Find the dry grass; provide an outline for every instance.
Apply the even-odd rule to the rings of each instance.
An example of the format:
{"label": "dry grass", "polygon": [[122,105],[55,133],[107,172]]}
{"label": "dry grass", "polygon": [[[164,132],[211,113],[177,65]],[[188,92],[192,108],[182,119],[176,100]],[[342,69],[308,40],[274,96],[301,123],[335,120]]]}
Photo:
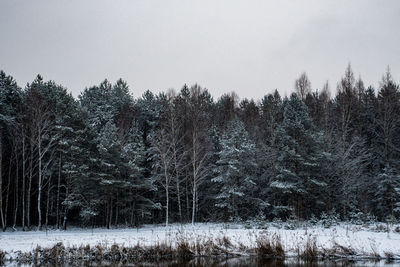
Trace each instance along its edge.
{"label": "dry grass", "polygon": [[371,248],[372,252],[370,253],[370,257],[374,259],[379,260],[381,259],[381,257],[379,253],[375,242],[371,243]]}
{"label": "dry grass", "polygon": [[218,238],[217,241],[219,246],[222,246],[226,248],[230,248],[234,246],[233,245],[231,241],[227,236],[223,236],[222,238]]}
{"label": "dry grass", "polygon": [[384,254],[387,262],[390,262],[394,260],[394,255],[393,253],[389,251],[385,251]]}
{"label": "dry grass", "polygon": [[258,256],[262,257],[279,258],[283,258],[285,257],[285,253],[282,245],[280,237],[275,235],[271,236],[265,233],[257,237],[256,244],[256,251]]}
{"label": "dry grass", "polygon": [[342,258],[346,258],[351,257],[356,255],[356,251],[351,247],[347,247],[343,245],[341,245],[336,242],[334,242],[334,245],[329,249],[323,249],[321,253],[321,254],[323,257],[324,258],[338,258],[336,257]]}
{"label": "dry grass", "polygon": [[318,259],[319,253],[315,236],[314,238],[309,236],[307,239],[305,246],[303,249],[298,246],[297,251],[297,253],[298,257],[304,260],[310,261]]}
{"label": "dry grass", "polygon": [[98,244],[93,247],[88,246],[73,247],[65,248],[62,243],[58,243],[50,248],[43,248],[39,246],[33,250],[33,253],[20,253],[15,260],[19,263],[49,263],[58,265],[65,262],[82,261],[94,261],[98,262],[102,261],[119,262],[128,262],[151,261],[180,258],[186,259],[191,257],[193,254],[189,248],[187,243],[181,243],[175,248],[165,243],[159,243],[153,246],[146,247],[142,247],[138,245],[134,247],[126,247],[118,244],[114,244],[109,247],[102,244]]}
{"label": "dry grass", "polygon": [[178,242],[176,250],[177,256],[182,259],[189,259],[193,258],[194,255],[193,248],[186,239],[181,239],[180,242]]}
{"label": "dry grass", "polygon": [[0,266],[4,265],[5,263],[5,258],[7,253],[3,251],[0,250]]}
{"label": "dry grass", "polygon": [[[194,242],[190,242],[188,238],[182,235],[170,243],[163,242],[150,246],[142,246],[138,244],[133,247],[125,246],[115,243],[110,246],[100,243],[91,247],[90,245],[75,247],[65,247],[62,243],[58,243],[49,248],[37,247],[31,252],[27,253],[20,252],[14,260],[18,263],[36,264],[49,263],[53,265],[59,265],[76,261],[100,262],[102,261],[127,263],[128,262],[134,263],[146,261],[175,260],[189,260],[197,256],[215,257],[225,256],[223,257],[237,256],[237,248],[228,237],[224,236],[215,239],[203,237],[198,239]],[[276,251],[280,251],[279,246],[279,242],[275,240]]]}
{"label": "dry grass", "polygon": [[[88,262],[96,263],[104,261],[108,262],[125,264],[129,263],[152,262],[167,260],[187,261],[196,258],[234,257],[242,255],[251,255],[266,259],[284,259],[286,254],[279,235],[273,234],[267,231],[252,233],[249,239],[253,240],[250,244],[244,244],[240,239],[230,238],[224,235],[216,237],[210,236],[198,236],[191,238],[182,234],[166,242],[161,242],[151,246],[143,246],[139,244],[135,246],[126,246],[116,243],[109,245],[100,243],[94,246],[87,245],[76,247],[65,247],[63,243],[58,243],[49,248],[44,248],[39,246],[30,252],[19,252],[14,259],[17,264],[30,264],[39,265],[43,264],[60,265],[68,264],[73,265],[77,262]],[[356,255],[356,251],[352,247],[343,245],[336,242],[329,249],[319,248],[317,245],[317,240],[315,236],[307,235],[306,239],[301,240],[295,249],[298,259],[306,261],[314,261],[320,257],[325,258],[350,258]],[[373,253],[360,253],[367,257],[379,258],[379,256],[375,247],[371,246]],[[390,260],[394,258],[393,253],[385,252],[386,260]],[[0,252],[0,266],[5,257],[5,252]]]}

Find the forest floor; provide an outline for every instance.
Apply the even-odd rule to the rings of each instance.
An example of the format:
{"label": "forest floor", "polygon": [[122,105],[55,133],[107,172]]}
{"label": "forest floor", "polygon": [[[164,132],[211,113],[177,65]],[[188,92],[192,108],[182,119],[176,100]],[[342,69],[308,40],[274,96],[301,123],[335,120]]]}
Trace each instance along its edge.
{"label": "forest floor", "polygon": [[66,247],[76,247],[89,245],[93,247],[100,244],[105,247],[110,247],[115,244],[125,247],[134,247],[138,245],[142,247],[149,247],[161,244],[167,244],[176,247],[182,240],[194,246],[200,243],[205,244],[209,241],[239,255],[245,255],[250,251],[257,251],[260,241],[268,239],[273,243],[279,240],[286,256],[298,256],[307,249],[315,250],[320,255],[327,254],[341,257],[380,258],[400,259],[400,226],[396,225],[389,227],[385,224],[376,224],[367,226],[348,224],[340,224],[329,227],[304,225],[295,227],[284,224],[268,223],[256,226],[237,224],[220,224],[200,223],[193,226],[188,224],[183,225],[174,224],[167,227],[159,225],[148,225],[138,228],[100,229],[102,228],[88,229],[74,228],[66,231],[56,230],[23,232],[23,231],[8,232],[0,232],[0,251],[6,252],[9,257],[16,257],[18,253],[31,252],[39,246],[43,248],[49,248],[61,242]]}

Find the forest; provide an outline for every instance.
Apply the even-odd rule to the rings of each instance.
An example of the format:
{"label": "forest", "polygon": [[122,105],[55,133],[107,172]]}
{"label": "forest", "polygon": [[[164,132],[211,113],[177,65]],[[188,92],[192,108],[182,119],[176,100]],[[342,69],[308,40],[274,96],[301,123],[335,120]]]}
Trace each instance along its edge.
{"label": "forest", "polygon": [[64,87],[39,75],[22,89],[14,78],[1,70],[0,74],[0,223],[3,230],[10,229],[36,230],[50,227],[64,229],[68,226],[91,227],[136,227],[143,224],[155,224],[265,220],[318,220],[327,216],[335,216],[341,220],[374,220],[392,222],[400,220],[400,90],[388,67],[377,88],[365,86],[361,78],[357,78],[349,64],[340,80],[331,90],[328,82],[319,89],[312,88],[306,73],[301,74],[294,84],[293,94],[281,96],[279,92],[270,90],[261,100],[241,99],[232,91],[214,100],[209,91],[196,84],[182,87],[179,91],[169,90],[157,94],[147,91],[140,97],[134,98],[126,82],[121,79],[113,83],[106,80],[97,85],[86,88],[76,98]]}

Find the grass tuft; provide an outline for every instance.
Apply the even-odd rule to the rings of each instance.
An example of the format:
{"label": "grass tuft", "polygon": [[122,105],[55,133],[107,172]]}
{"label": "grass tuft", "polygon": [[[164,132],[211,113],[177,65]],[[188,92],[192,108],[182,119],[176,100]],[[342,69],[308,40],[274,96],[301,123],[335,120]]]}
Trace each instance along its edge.
{"label": "grass tuft", "polygon": [[0,249],[0,266],[4,265],[5,264],[6,254],[8,254],[4,251],[1,251]]}
{"label": "grass tuft", "polygon": [[193,250],[188,241],[184,239],[182,239],[178,242],[176,252],[177,256],[181,259],[189,259],[193,258],[194,254],[192,250]]}
{"label": "grass tuft", "polygon": [[304,260],[306,260],[308,261],[317,259],[319,254],[315,236],[312,238],[309,236],[307,239],[304,249],[299,248],[297,249],[298,257]]}
{"label": "grass tuft", "polygon": [[390,262],[394,260],[394,255],[393,253],[389,251],[385,251],[384,254],[387,262]]}
{"label": "grass tuft", "polygon": [[275,235],[271,237],[267,234],[263,234],[257,237],[256,244],[256,251],[258,256],[263,257],[278,257],[282,258],[286,255],[285,254],[281,241],[280,237]]}

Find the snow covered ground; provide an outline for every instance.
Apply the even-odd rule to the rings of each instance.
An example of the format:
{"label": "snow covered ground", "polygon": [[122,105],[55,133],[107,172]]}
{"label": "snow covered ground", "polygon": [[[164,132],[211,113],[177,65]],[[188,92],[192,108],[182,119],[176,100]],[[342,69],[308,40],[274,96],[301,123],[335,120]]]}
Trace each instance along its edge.
{"label": "snow covered ground", "polygon": [[359,226],[351,225],[340,225],[329,228],[317,227],[304,227],[293,230],[276,228],[270,223],[266,229],[248,229],[238,224],[209,224],[204,223],[193,225],[147,226],[137,229],[73,229],[65,231],[53,230],[47,232],[43,231],[21,232],[23,231],[0,233],[0,249],[12,255],[19,252],[28,252],[40,245],[42,247],[50,247],[61,241],[65,246],[96,245],[100,243],[109,247],[115,243],[126,246],[134,246],[138,244],[142,246],[148,246],[160,243],[175,244],[180,238],[184,238],[190,242],[195,242],[199,240],[216,240],[226,237],[236,246],[244,245],[250,248],[256,247],[256,240],[260,235],[276,236],[280,237],[286,255],[296,255],[296,249],[304,246],[308,239],[316,239],[318,249],[329,249],[338,244],[352,249],[359,255],[366,256],[379,255],[384,258],[389,252],[396,258],[400,258],[400,234],[393,231],[389,233],[373,231]]}

